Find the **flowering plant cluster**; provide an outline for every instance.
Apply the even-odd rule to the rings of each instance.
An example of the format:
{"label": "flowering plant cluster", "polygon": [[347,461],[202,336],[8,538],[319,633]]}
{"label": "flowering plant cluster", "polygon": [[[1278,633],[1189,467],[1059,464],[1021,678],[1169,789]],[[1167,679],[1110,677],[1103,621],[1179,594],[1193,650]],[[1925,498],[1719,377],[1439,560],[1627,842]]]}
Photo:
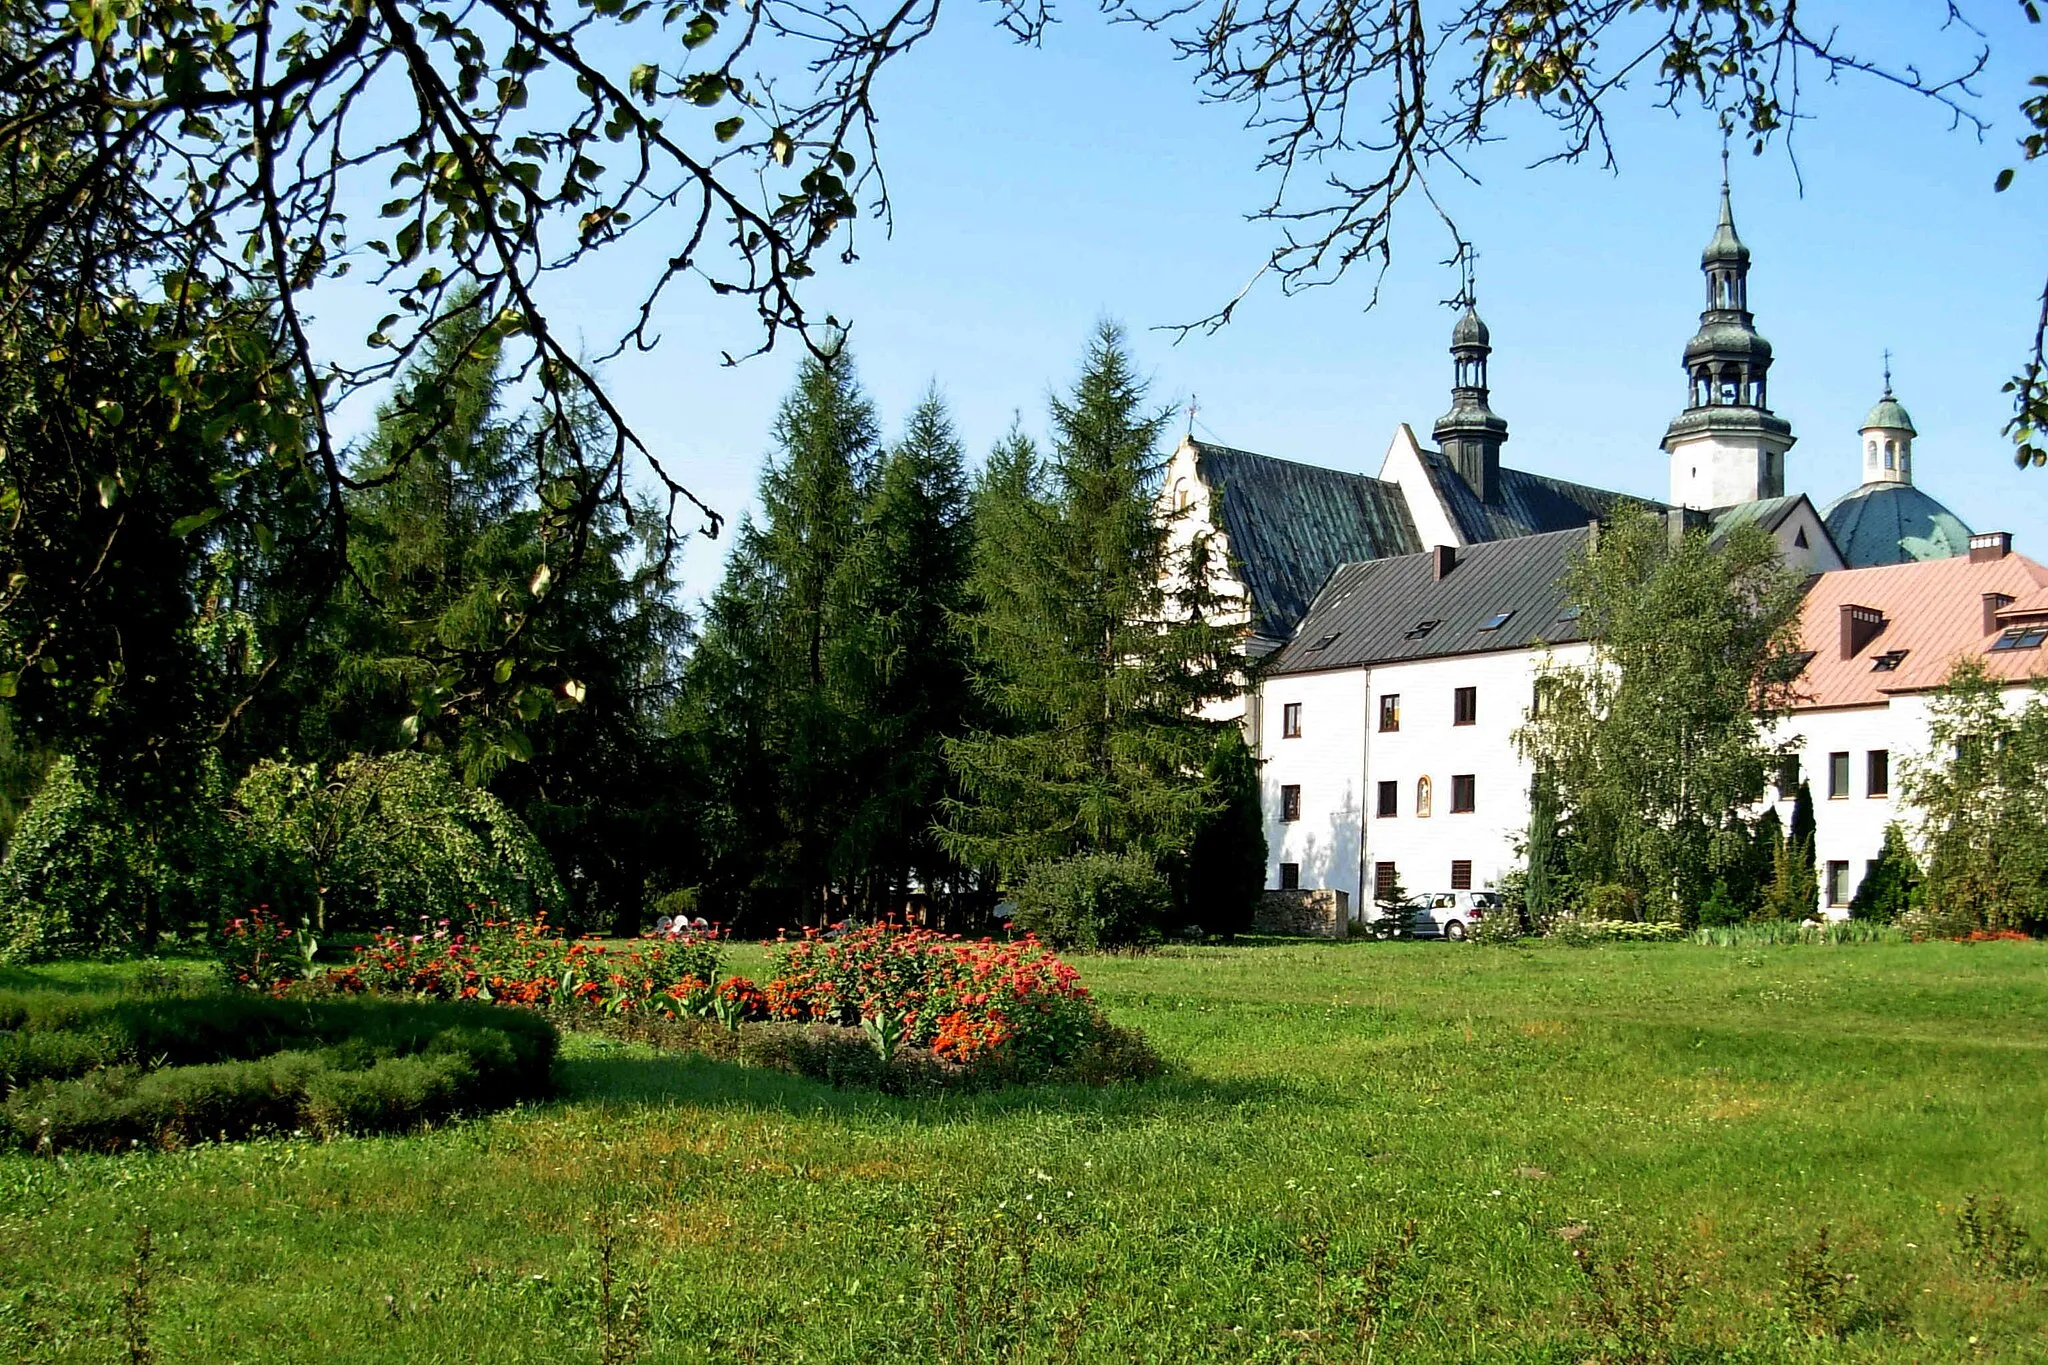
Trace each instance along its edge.
{"label": "flowering plant cluster", "polygon": [[862,1026],[892,1043],[928,1048],[945,1061],[968,1064],[1002,1058],[1052,1065],[1066,1062],[1087,1046],[1106,1025],[1075,970],[1032,937],[1008,943],[969,941],[924,930],[873,924],[831,940],[811,931],[799,940],[780,940],[775,950],[776,973],[764,990],[766,1012],[774,1019]]}
{"label": "flowering plant cluster", "polygon": [[402,994],[441,999],[474,999],[532,1006],[597,1008],[615,1013],[712,1014],[717,1006],[718,947],[713,940],[696,938],[644,938],[620,949],[588,938],[571,940],[539,918],[529,921],[486,920],[464,931],[444,919],[407,935],[388,927],[358,949],[356,963],[329,973],[327,982],[337,990]]}
{"label": "flowering plant cluster", "polygon": [[280,996],[294,983],[306,974],[316,945],[309,931],[293,929],[267,905],[260,905],[225,923],[217,949],[218,968],[228,985]]}

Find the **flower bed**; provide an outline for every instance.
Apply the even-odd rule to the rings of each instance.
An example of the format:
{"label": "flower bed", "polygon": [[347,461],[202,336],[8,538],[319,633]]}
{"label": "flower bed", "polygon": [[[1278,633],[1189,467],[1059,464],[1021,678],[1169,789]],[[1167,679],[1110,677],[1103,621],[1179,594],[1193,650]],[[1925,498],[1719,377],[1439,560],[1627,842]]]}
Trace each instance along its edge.
{"label": "flower bed", "polygon": [[[488,923],[464,932],[444,921],[408,935],[387,930],[359,949],[354,964],[328,972],[322,983],[332,990],[499,1003],[544,1009],[564,1024],[807,1074],[836,1083],[868,1084],[904,1094],[944,1087],[1054,1078],[1101,1081],[1156,1073],[1160,1062],[1136,1033],[1115,1027],[1100,1012],[1074,970],[1032,937],[1011,943],[972,942],[921,930],[872,925],[831,939],[814,933],[773,944],[774,976],[762,986],[739,975],[719,978],[716,942],[648,938],[624,948],[562,937],[543,923]],[[258,921],[252,932],[260,943],[288,939]]]}
{"label": "flower bed", "polygon": [[599,1009],[613,1013],[705,1013],[714,1006],[719,957],[716,943],[705,939],[643,939],[622,950],[591,940],[569,940],[540,920],[519,923],[492,921],[461,931],[445,920],[409,935],[387,928],[357,950],[357,962],[326,974],[331,989],[557,1008]]}
{"label": "flower bed", "polygon": [[968,1065],[1006,1052],[1018,1060],[1056,1066],[1083,1046],[1102,1019],[1076,971],[1032,937],[1010,943],[963,940],[926,931],[879,925],[854,930],[835,940],[809,933],[801,940],[780,942],[774,952],[775,975],[765,990],[768,1016],[791,1022],[815,1022],[893,1031],[899,1045],[926,1048],[943,1060]]}

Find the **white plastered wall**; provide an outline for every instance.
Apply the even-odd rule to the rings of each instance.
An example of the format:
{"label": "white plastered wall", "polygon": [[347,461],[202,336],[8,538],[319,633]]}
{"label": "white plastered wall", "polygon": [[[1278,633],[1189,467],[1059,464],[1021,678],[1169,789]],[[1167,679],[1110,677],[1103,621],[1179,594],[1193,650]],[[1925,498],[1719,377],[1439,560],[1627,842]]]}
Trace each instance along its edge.
{"label": "white plastered wall", "polygon": [[[1260,683],[1264,808],[1269,849],[1268,886],[1280,885],[1280,863],[1297,863],[1302,885],[1346,890],[1356,907],[1370,900],[1374,864],[1393,861],[1401,883],[1411,892],[1450,889],[1453,860],[1470,860],[1474,888],[1486,888],[1517,863],[1516,844],[1526,834],[1531,767],[1516,750],[1514,735],[1524,721],[1543,664],[1584,665],[1591,648],[1579,643],[1555,649],[1520,649],[1321,673],[1276,675]],[[1379,698],[1388,692],[1401,696],[1400,730],[1378,731]],[[1453,813],[1453,779],[1464,773],[1475,778],[1474,811]],[[1476,688],[1476,723],[1454,725],[1456,688]],[[1301,819],[1282,822],[1282,787],[1301,786]],[[1395,783],[1396,815],[1378,816],[1378,783]],[[1303,706],[1300,738],[1282,736],[1288,702]],[[1431,787],[1431,811],[1425,818],[1417,813],[1418,782],[1427,777]]]}
{"label": "white plastered wall", "polygon": [[[1228,534],[1215,522],[1214,493],[1199,474],[1196,448],[1192,440],[1185,437],[1167,460],[1156,508],[1168,527],[1169,571],[1165,586],[1170,595],[1178,593],[1185,582],[1181,567],[1196,536],[1205,532],[1210,535],[1209,590],[1218,597],[1241,605],[1219,617],[1221,624],[1249,624],[1249,597],[1233,570]],[[1205,704],[1200,713],[1208,720],[1246,722],[1249,705],[1248,694],[1240,693],[1229,698]]]}
{"label": "white plastered wall", "polygon": [[1423,465],[1420,446],[1411,427],[1403,423],[1398,425],[1377,477],[1383,481],[1393,482],[1400,488],[1414,522],[1421,547],[1428,548],[1440,545],[1458,546],[1468,543],[1459,532]]}

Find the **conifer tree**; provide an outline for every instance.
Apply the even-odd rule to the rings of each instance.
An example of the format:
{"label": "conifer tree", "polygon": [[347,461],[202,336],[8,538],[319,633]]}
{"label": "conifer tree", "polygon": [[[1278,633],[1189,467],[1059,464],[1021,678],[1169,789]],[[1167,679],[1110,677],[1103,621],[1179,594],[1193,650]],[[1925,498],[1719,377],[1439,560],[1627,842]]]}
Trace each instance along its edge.
{"label": "conifer tree", "polygon": [[711,608],[704,640],[691,664],[683,724],[704,767],[714,895],[728,897],[724,910],[772,922],[795,915],[813,923],[840,912],[845,879],[862,871],[844,843],[859,799],[860,727],[851,707],[858,688],[845,674],[852,656],[853,568],[861,506],[875,477],[878,425],[871,405],[858,388],[850,356],[843,348],[805,360],[774,424],[775,447],[761,480],[762,519],[741,528]]}
{"label": "conifer tree", "polygon": [[1911,906],[1913,895],[1920,879],[1919,865],[1900,825],[1894,822],[1886,827],[1879,855],[1867,870],[1850,904],[1851,918],[1886,923],[1894,921]]}
{"label": "conifer tree", "polygon": [[859,793],[834,859],[841,875],[873,909],[898,909],[914,878],[929,889],[954,882],[957,867],[938,845],[934,827],[949,784],[942,743],[965,734],[973,705],[964,617],[973,544],[963,450],[938,392],[933,388],[913,411],[901,440],[891,450],[864,505],[855,542],[840,571],[846,624],[834,643],[838,689],[854,729],[848,777]]}
{"label": "conifer tree", "polygon": [[1251,929],[1255,907],[1265,883],[1268,849],[1261,806],[1257,762],[1236,725],[1224,727],[1204,772],[1220,804],[1197,828],[1185,859],[1177,867],[1178,897],[1191,923],[1208,932],[1228,938]]}
{"label": "conifer tree", "polygon": [[1156,860],[1181,852],[1217,802],[1203,768],[1214,747],[1216,726],[1198,715],[1199,704],[1230,690],[1230,633],[1214,612],[1206,572],[1188,577],[1169,551],[1169,528],[1155,512],[1163,416],[1144,412],[1145,393],[1114,326],[1105,324],[1093,339],[1071,397],[1053,401],[1053,453],[1042,498],[1030,488],[1031,463],[1014,443],[1002,466],[983,483],[976,524],[996,539],[977,548],[979,686],[1001,723],[947,747],[964,795],[950,803],[946,845],[961,860],[1012,876],[1035,861],[1085,852],[1139,853]]}

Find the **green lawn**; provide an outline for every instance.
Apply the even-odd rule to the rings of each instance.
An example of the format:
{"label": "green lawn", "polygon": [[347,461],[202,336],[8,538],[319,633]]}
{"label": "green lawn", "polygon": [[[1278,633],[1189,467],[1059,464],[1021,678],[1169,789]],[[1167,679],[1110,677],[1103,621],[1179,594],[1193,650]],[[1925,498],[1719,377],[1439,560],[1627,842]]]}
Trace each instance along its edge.
{"label": "green lawn", "polygon": [[[1979,1268],[1959,1252],[1953,1214],[1965,1195],[1999,1195],[2048,1235],[2048,946],[2018,944],[1711,949],[1689,946],[1517,949],[1368,943],[1269,945],[1082,960],[1083,975],[1116,1019],[1143,1028],[1175,1067],[1167,1080],[1103,1090],[1033,1089],[930,1102],[892,1101],[788,1077],[570,1037],[561,1101],[406,1139],[265,1142],[118,1158],[0,1158],[0,1357],[129,1360],[127,1317],[144,1322],[155,1360],[814,1361],[973,1360],[1946,1360],[2048,1358],[2048,1286]],[[154,1240],[146,1309],[124,1313],[140,1224]]]}

